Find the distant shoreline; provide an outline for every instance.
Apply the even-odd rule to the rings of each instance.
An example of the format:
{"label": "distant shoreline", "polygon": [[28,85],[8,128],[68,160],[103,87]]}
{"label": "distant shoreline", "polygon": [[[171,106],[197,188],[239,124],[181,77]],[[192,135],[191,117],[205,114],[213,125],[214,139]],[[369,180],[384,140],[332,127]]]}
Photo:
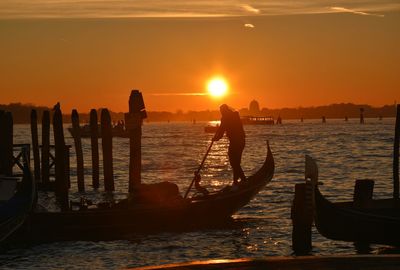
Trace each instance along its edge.
{"label": "distant shoreline", "polygon": [[[328,119],[343,119],[346,117],[352,119],[360,117],[360,109],[364,108],[364,118],[381,118],[395,117],[396,111],[395,105],[385,105],[381,107],[374,107],[364,104],[341,103],[323,106],[291,108],[271,109],[263,108],[255,112],[248,109],[244,108],[238,110],[241,116],[251,115],[254,116],[272,116],[275,120],[279,115],[283,120],[296,119],[321,119],[323,115]],[[190,111],[186,112],[178,111],[174,113],[163,111],[147,111],[148,117],[146,121],[153,122],[166,122],[170,121],[175,122],[211,121],[220,119],[220,113],[216,110],[207,110],[203,111]],[[14,123],[19,124],[30,123],[30,114],[32,109],[37,110],[39,122],[43,111],[52,109],[44,106],[37,106],[30,104],[12,103],[7,105],[0,104],[0,110],[12,112]],[[124,112],[111,112],[112,121],[124,120]],[[80,123],[86,123],[89,121],[89,112],[80,113]],[[70,113],[64,112],[63,119],[65,123],[70,123]]]}

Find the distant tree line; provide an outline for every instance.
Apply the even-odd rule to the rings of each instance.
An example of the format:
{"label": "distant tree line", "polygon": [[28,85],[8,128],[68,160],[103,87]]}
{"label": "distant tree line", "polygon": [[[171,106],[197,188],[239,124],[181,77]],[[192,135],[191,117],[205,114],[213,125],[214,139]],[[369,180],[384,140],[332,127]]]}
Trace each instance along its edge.
{"label": "distant tree line", "polygon": [[[360,109],[364,108],[364,117],[368,118],[387,117],[394,117],[396,112],[396,107],[393,105],[386,105],[382,107],[374,107],[365,104],[360,105],[349,103],[342,103],[323,106],[307,107],[273,109],[263,108],[256,113],[251,113],[247,107],[239,110],[242,116],[250,115],[257,116],[271,116],[275,119],[279,116],[284,119],[317,119],[323,116],[327,118],[343,118],[347,116],[349,118],[358,118],[360,115]],[[145,121],[153,122],[168,121],[205,121],[218,120],[221,114],[216,110],[212,111],[208,110],[202,111],[192,111],[184,112],[179,110],[175,112],[159,111],[153,111],[147,112],[148,117]],[[43,111],[53,109],[45,106],[36,106],[32,104],[12,103],[7,105],[0,104],[0,110],[12,112],[14,123],[30,123],[30,114],[32,109],[36,109],[38,114],[38,119],[41,119]],[[85,112],[79,111],[80,123],[89,123],[89,112]],[[111,116],[114,121],[124,120],[124,112],[111,112]],[[66,124],[70,122],[70,112],[64,112],[63,120]],[[98,111],[100,117],[101,107]]]}

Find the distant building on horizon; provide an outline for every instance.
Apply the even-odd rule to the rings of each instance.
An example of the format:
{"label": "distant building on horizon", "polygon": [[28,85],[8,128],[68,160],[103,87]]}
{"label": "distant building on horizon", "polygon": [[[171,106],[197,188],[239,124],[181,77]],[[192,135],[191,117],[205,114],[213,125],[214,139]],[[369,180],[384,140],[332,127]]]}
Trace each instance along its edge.
{"label": "distant building on horizon", "polygon": [[252,100],[249,105],[249,112],[250,114],[255,116],[259,115],[261,111],[260,110],[259,104],[256,100]]}

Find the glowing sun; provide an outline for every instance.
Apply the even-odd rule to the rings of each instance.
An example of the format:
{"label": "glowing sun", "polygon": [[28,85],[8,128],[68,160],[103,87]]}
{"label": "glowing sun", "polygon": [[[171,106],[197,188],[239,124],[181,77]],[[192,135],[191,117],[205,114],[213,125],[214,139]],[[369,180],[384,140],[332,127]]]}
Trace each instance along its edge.
{"label": "glowing sun", "polygon": [[224,78],[220,77],[215,77],[211,79],[210,79],[207,84],[207,90],[210,95],[214,97],[221,97],[225,95],[226,95],[227,92],[229,87],[228,88],[228,84]]}

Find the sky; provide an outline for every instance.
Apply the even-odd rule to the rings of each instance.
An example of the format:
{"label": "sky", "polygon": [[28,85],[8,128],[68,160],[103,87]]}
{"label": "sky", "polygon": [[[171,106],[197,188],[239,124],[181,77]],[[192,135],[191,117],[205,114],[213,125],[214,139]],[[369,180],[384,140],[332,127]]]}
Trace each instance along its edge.
{"label": "sky", "polygon": [[[115,111],[127,111],[130,90],[135,89],[142,91],[147,109],[153,111],[200,110],[217,109],[220,104],[226,103],[235,108],[247,107],[251,100],[256,99],[262,107],[274,108],[324,105],[333,103],[348,102],[377,106],[392,104],[400,99],[400,1],[364,0],[333,1],[323,0],[281,1],[194,1],[62,0],[0,0],[0,103],[20,102],[51,106],[59,101],[64,109],[86,111],[92,108],[107,107]],[[217,75],[225,78],[229,85],[228,94],[220,99],[206,95],[206,81]]]}

